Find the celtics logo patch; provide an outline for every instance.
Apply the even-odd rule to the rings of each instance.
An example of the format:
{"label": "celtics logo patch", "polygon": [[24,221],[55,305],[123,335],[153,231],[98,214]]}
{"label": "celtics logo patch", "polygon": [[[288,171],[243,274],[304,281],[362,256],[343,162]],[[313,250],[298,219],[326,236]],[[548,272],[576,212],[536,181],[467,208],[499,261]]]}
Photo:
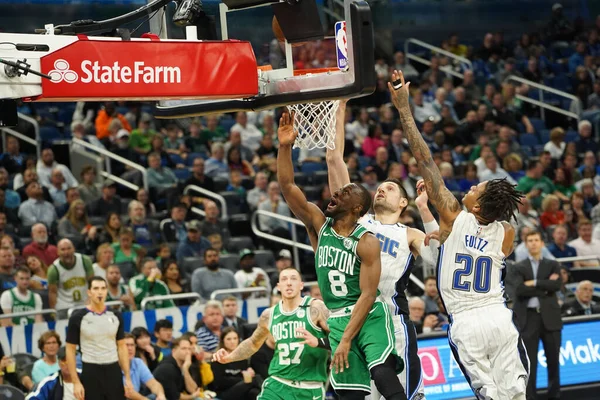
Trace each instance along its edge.
{"label": "celtics logo patch", "polygon": [[350,249],[352,246],[352,240],[349,238],[345,238],[343,242],[343,244],[346,249]]}

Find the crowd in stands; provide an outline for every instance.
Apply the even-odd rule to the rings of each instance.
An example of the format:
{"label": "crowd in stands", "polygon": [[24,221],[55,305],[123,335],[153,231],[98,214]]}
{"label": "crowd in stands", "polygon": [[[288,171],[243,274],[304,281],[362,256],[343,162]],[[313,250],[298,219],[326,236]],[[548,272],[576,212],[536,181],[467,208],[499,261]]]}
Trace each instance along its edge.
{"label": "crowd in stands", "polygon": [[[120,301],[122,311],[140,310],[145,298],[168,294],[197,293],[206,306],[202,321],[193,332],[173,340],[170,321],[158,321],[153,333],[135,327],[130,338],[141,384],[135,389],[145,396],[161,385],[167,394],[187,391],[180,372],[187,367],[199,390],[212,389],[223,399],[255,398],[273,352],[268,343],[251,359],[229,368],[207,363],[217,347],[232,349],[248,334],[245,321],[236,316],[238,297],[210,300],[214,290],[263,287],[265,291],[240,294],[241,298],[270,295],[277,282],[277,271],[294,264],[290,248],[252,235],[249,215],[259,209],[291,217],[276,180],[277,123],[281,110],[159,122],[143,103],[78,103],[66,123],[71,135],[148,168],[146,174],[111,159],[111,173],[139,188],[135,191],[110,179],[101,179],[94,166],[88,165],[75,175],[64,160],[60,164],[48,142],[39,157],[21,151],[22,142],[8,135],[0,162],[0,306],[4,314],[53,307],[62,318],[70,308],[86,305],[86,279],[96,274],[108,280],[110,301]],[[600,313],[592,297],[595,282],[581,280],[574,291],[567,288],[582,267],[599,267],[600,253],[600,15],[591,26],[575,24],[564,16],[561,7],[554,6],[545,32],[524,34],[516,43],[506,43],[501,33],[487,33],[479,46],[464,45],[455,33],[439,47],[473,61],[473,71],[433,52],[429,68],[411,64],[400,50],[390,60],[378,59],[375,68],[379,83],[373,95],[350,101],[345,124],[345,155],[351,179],[372,191],[387,177],[401,179],[412,201],[419,172],[388,96],[386,83],[394,69],[402,70],[412,84],[412,107],[417,122],[449,189],[460,199],[474,184],[487,179],[506,178],[525,194],[515,219],[519,232],[513,262],[523,261],[529,254],[525,238],[533,231],[540,232],[546,243],[541,256],[551,258],[585,256],[590,258],[562,263],[562,288],[558,295],[564,316]],[[37,343],[44,356],[26,368],[10,369],[11,358],[0,356],[0,379],[28,391],[54,371],[65,373],[58,334],[46,332]],[[310,200],[325,209],[330,197],[323,149],[294,151],[295,179]],[[433,276],[423,276],[425,292],[411,286],[410,315],[421,333],[444,329],[448,323]],[[579,100],[564,105],[555,97],[548,100],[579,115],[577,123],[546,111],[546,122],[539,109],[520,99],[518,95],[537,98],[537,90],[508,78],[513,74],[575,94]],[[332,66],[326,42],[295,47],[296,69]],[[260,214],[259,229],[283,238],[291,238],[289,223]],[[149,301],[145,309],[189,305],[195,298]],[[399,221],[409,226],[423,227],[413,203]],[[314,277],[314,260],[300,252],[301,269],[306,281]],[[41,321],[40,315],[0,320],[3,326]],[[190,185],[224,196],[227,209],[203,192],[182,190]],[[273,43],[267,62],[277,66],[282,62],[279,44]],[[30,105],[29,109],[44,125],[53,116]],[[463,79],[449,74],[450,70],[462,72]],[[299,230],[299,241],[309,242]]]}

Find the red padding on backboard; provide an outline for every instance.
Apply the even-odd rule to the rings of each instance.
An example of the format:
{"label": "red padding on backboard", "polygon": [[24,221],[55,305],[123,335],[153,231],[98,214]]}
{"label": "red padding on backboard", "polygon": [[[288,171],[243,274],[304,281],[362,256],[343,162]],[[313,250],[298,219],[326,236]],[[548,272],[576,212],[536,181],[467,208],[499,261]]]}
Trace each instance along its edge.
{"label": "red padding on backboard", "polygon": [[47,101],[119,99],[127,100],[196,99],[242,98],[256,95],[258,91],[258,76],[255,56],[249,42],[235,41],[188,42],[182,41],[117,41],[88,40],[76,42],[41,58],[41,71],[53,77],[53,81],[42,79],[42,96],[39,100]]}

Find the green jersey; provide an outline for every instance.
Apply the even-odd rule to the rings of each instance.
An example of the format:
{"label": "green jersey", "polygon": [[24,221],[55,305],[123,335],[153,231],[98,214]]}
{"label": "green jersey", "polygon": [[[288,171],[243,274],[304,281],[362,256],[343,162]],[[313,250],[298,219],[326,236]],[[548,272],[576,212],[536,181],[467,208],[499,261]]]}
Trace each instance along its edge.
{"label": "green jersey", "polygon": [[[15,288],[11,288],[10,292],[12,299],[12,314],[16,313],[32,311],[36,311],[36,304],[34,292],[28,291],[29,296],[27,300],[23,301],[14,294],[19,289]],[[17,317],[12,319],[13,324],[18,325],[26,325],[35,322],[35,317],[34,315],[26,317]]]}
{"label": "green jersey", "polygon": [[361,293],[360,288],[360,271],[361,261],[357,253],[357,246],[361,237],[369,231],[363,226],[358,223],[350,236],[344,237],[337,234],[333,228],[333,218],[327,218],[319,233],[318,244],[315,254],[315,262],[318,284],[326,307],[330,310],[334,310],[355,305]]}
{"label": "green jersey", "polygon": [[274,355],[269,368],[269,375],[293,381],[309,382],[326,382],[328,377],[327,372],[328,351],[321,348],[313,348],[300,343],[305,339],[296,336],[297,329],[301,327],[305,329],[317,338],[324,338],[325,334],[320,327],[315,326],[310,316],[310,306],[311,298],[307,295],[298,307],[290,312],[284,312],[281,301],[272,308],[269,324],[269,330],[275,341],[275,348]]}

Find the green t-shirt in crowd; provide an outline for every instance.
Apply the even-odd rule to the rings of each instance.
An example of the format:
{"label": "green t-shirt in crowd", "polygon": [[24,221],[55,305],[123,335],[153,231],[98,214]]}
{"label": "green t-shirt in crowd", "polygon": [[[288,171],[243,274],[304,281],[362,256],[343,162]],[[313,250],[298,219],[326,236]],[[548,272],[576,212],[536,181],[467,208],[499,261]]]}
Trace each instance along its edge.
{"label": "green t-shirt in crowd", "polygon": [[151,150],[151,146],[150,142],[152,137],[157,133],[153,130],[149,130],[145,132],[138,129],[134,129],[131,133],[129,140],[129,145],[130,149],[139,148],[143,149],[143,151],[148,152]]}
{"label": "green t-shirt in crowd", "polygon": [[[518,182],[516,189],[526,194],[537,188],[541,189],[543,195],[554,193],[557,190],[554,184],[548,177],[544,176],[538,179],[526,176],[521,178]],[[531,200],[534,208],[540,209],[543,196],[539,196]]]}
{"label": "green t-shirt in crowd", "polygon": [[122,251],[119,243],[112,243],[111,246],[115,253],[114,259],[114,263],[129,262],[137,263],[137,255],[138,251],[143,247],[137,244],[132,244],[132,248],[130,256],[128,256]]}
{"label": "green t-shirt in crowd", "polygon": [[[155,296],[168,295],[170,294],[169,290],[166,284],[160,280],[148,281],[147,277],[142,274],[138,274],[130,279],[129,283],[129,287],[134,297],[137,308],[140,309],[142,300],[147,297]],[[175,306],[172,300],[161,300],[149,303],[146,307],[146,309],[151,309],[173,307]]]}

